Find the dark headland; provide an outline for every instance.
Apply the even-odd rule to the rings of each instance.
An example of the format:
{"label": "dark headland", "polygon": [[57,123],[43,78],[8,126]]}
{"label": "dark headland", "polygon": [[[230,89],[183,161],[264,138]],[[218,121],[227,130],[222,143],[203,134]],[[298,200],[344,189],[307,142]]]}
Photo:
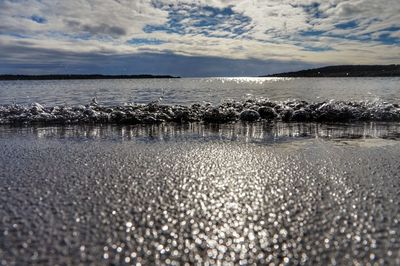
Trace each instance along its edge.
{"label": "dark headland", "polygon": [[264,77],[400,77],[400,65],[396,64],[391,65],[348,65],[330,66],[293,72],[280,73],[276,74],[261,76]]}
{"label": "dark headland", "polygon": [[71,74],[73,75],[0,75],[0,80],[79,80],[102,79],[151,79],[174,78],[180,78],[175,76],[165,75],[151,75],[147,74],[135,75],[101,75],[97,74],[81,75],[77,75]]}

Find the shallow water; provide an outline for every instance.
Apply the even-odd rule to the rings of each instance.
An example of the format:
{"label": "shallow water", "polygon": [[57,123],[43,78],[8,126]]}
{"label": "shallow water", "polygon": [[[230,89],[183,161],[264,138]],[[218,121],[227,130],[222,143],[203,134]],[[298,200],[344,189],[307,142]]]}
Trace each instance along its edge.
{"label": "shallow water", "polygon": [[144,264],[223,263],[250,264],[285,263],[297,265],[358,264],[365,265],[369,263],[398,265],[400,261],[399,160],[400,152],[399,123],[313,124],[257,123],[253,124],[237,123],[222,125],[188,124],[176,125],[29,127],[0,127],[0,143],[2,150],[0,157],[0,263],[5,265],[60,264]]}
{"label": "shallow water", "polygon": [[94,96],[103,105],[120,105],[127,102],[147,103],[161,99],[163,104],[177,104],[188,105],[196,103],[201,104],[208,102],[215,105],[230,100],[241,100],[249,98],[267,98],[274,101],[283,101],[289,99],[296,99],[314,102],[319,102],[329,100],[360,101],[388,101],[394,103],[400,103],[400,78],[394,78],[239,78],[155,79],[133,80],[78,80],[32,81],[0,81],[0,105],[16,103],[28,105],[34,102],[49,106],[88,104]]}

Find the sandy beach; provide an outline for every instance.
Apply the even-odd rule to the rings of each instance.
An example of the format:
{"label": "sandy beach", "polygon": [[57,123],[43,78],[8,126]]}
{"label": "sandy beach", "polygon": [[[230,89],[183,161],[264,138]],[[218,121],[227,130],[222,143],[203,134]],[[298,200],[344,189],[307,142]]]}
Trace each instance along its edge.
{"label": "sandy beach", "polygon": [[400,144],[397,139],[395,124],[348,126],[286,125],[280,124],[269,129],[264,125],[236,125],[211,126],[197,125],[178,126],[86,127],[1,127],[0,142],[2,149],[0,156],[0,198],[2,203],[0,210],[0,263],[4,265],[43,264],[147,264],[222,263],[252,264],[285,263],[302,265],[317,264],[400,264],[399,164]]}

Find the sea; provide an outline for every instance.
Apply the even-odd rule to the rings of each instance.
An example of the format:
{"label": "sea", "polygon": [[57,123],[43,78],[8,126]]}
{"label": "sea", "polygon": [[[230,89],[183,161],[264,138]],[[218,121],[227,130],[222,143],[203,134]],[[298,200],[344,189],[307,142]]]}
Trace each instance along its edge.
{"label": "sea", "polygon": [[[99,80],[0,81],[0,265],[299,265],[400,265],[400,78],[208,78]],[[124,112],[129,109],[148,115],[161,110],[175,113],[181,110],[196,111],[199,117],[209,113],[221,115],[226,108],[231,119],[192,119],[138,120],[133,123],[115,118],[112,112]],[[274,109],[277,117],[249,119],[243,112],[257,112],[262,106]],[[291,117],[284,119],[282,110],[290,110]]]}
{"label": "sea", "polygon": [[120,105],[126,103],[147,103],[161,99],[163,104],[176,104],[185,105],[209,103],[216,105],[231,100],[242,100],[252,98],[264,98],[276,101],[282,101],[294,99],[315,102],[335,100],[340,101],[386,101],[396,103],[400,102],[400,77],[388,78],[262,78],[245,77],[241,78],[192,78],[170,79],[151,79],[87,80],[11,81],[0,81],[0,104],[4,105],[13,103],[29,105],[36,102],[47,106],[88,104],[94,96],[104,105]]}

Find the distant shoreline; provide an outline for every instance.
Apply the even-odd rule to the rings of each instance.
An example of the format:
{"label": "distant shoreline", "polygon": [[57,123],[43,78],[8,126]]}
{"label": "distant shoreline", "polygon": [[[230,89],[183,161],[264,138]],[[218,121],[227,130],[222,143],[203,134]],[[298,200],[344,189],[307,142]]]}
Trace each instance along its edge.
{"label": "distant shoreline", "polygon": [[[390,65],[347,65],[329,66],[318,68],[289,72],[278,73],[258,76],[259,77],[288,77],[311,78],[321,78],[340,77],[344,78],[349,77],[400,77],[400,64],[394,64]],[[24,75],[0,74],[0,81],[15,80],[74,80],[115,79],[179,79],[179,76],[165,75],[139,74],[140,75],[113,75],[91,74],[66,74],[44,75]]]}
{"label": "distant shoreline", "polygon": [[341,65],[339,66],[330,66],[312,69],[310,69],[292,72],[288,72],[259,76],[262,77],[308,77],[312,78],[325,77],[400,77],[400,65]]}
{"label": "distant shoreline", "polygon": [[0,80],[81,80],[104,79],[170,79],[181,78],[176,76],[164,75],[150,75],[146,74],[140,75],[101,75],[97,74],[91,75],[92,74],[88,75],[0,75]]}

